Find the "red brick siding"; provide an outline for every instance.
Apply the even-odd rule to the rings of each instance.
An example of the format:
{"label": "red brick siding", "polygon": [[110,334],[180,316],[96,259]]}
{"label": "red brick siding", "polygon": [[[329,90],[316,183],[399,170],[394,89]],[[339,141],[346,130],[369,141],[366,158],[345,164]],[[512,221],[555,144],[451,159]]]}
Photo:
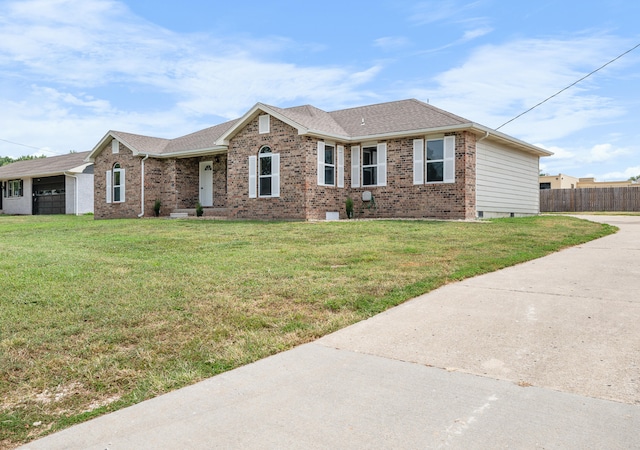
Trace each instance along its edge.
{"label": "red brick siding", "polygon": [[[307,167],[306,156],[310,150],[311,141],[300,137],[295,129],[271,116],[270,133],[258,134],[258,118],[256,117],[235,136],[230,140],[228,155],[228,182],[227,205],[230,216],[234,218],[267,219],[305,219],[305,184]],[[248,159],[251,154],[257,156],[262,145],[269,145],[274,153],[280,154],[280,198],[249,198],[249,179]]]}
{"label": "red brick siding", "polygon": [[[193,208],[198,200],[199,184],[199,161],[214,161],[214,206],[228,209],[229,216],[234,218],[324,220],[327,212],[339,212],[341,218],[346,218],[345,201],[349,195],[354,201],[354,208],[357,218],[418,218],[469,219],[475,217],[475,135],[467,132],[456,133],[456,181],[450,184],[413,185],[413,138],[387,140],[387,186],[351,188],[351,146],[337,141],[336,145],[344,145],[344,188],[317,186],[317,138],[299,136],[294,128],[271,116],[271,133],[259,135],[257,117],[230,140],[228,155],[210,155],[193,158],[159,160],[150,158],[145,161],[145,216],[153,216],[153,205],[156,198],[162,201],[161,215],[167,216],[175,208]],[[112,155],[109,146],[95,159],[95,218],[136,217],[140,212],[140,157],[134,157],[129,149],[120,144],[120,154]],[[263,145],[269,145],[274,153],[280,153],[280,198],[250,198],[248,194],[248,157],[256,154]],[[105,204],[105,173],[117,162],[126,170],[126,203]],[[370,191],[375,199],[375,208],[368,208],[371,203],[362,201],[362,191]]]}
{"label": "red brick siding", "polygon": [[[96,159],[94,165],[94,217],[99,219],[108,218],[136,218],[141,211],[140,204],[140,158],[133,156],[132,152],[122,144],[120,144],[119,154],[112,154],[110,145],[108,145]],[[113,167],[116,163],[120,164],[121,168],[125,169],[125,202],[106,204],[106,172],[113,169]]]}

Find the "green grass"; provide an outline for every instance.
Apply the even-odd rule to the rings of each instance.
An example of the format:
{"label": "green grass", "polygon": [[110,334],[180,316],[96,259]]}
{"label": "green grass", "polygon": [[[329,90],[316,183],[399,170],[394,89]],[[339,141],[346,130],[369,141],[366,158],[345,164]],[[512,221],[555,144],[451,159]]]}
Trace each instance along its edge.
{"label": "green grass", "polygon": [[567,217],[555,216],[472,222],[392,221],[358,221],[319,223],[222,222],[194,220],[125,220],[95,221],[90,217],[0,217],[0,447],[10,448],[45,434],[192,383],[317,338],[452,281],[500,269],[615,232],[616,228]]}

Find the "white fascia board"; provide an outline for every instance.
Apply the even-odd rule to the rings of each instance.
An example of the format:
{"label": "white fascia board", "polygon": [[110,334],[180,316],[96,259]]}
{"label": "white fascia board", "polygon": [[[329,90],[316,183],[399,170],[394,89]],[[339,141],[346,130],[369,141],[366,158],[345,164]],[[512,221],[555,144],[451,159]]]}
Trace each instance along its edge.
{"label": "white fascia board", "polygon": [[480,131],[485,134],[486,138],[508,143],[508,144],[521,150],[541,157],[545,157],[553,155],[553,152],[538,147],[503,133],[481,125],[473,123],[472,129]]}
{"label": "white fascia board", "polygon": [[357,143],[406,137],[412,137],[438,133],[464,130],[469,129],[472,124],[462,124],[462,125],[412,130],[397,131],[379,134],[356,136],[348,137],[344,136],[332,135],[325,132],[311,130],[306,134],[324,138],[328,138],[347,143]]}
{"label": "white fascia board", "polygon": [[66,176],[66,172],[73,173],[81,173],[89,166],[93,165],[93,163],[89,162],[82,165],[72,168],[68,169],[64,172]]}
{"label": "white fascia board", "polygon": [[[155,158],[159,159],[170,158],[186,158],[199,156],[211,154],[225,154],[228,150],[228,146],[222,145],[218,145],[216,146],[207,148],[192,150],[176,152],[160,154],[153,154],[149,153],[149,156]],[[147,154],[139,154],[143,156]]]}
{"label": "white fascia board", "polygon": [[253,107],[238,120],[235,125],[225,132],[216,142],[217,146],[228,146],[230,139],[234,136],[236,132],[243,128],[246,124],[252,120],[261,112],[266,113],[291,126],[296,129],[300,135],[308,134],[308,131],[305,127],[286,116],[275,110],[269,106],[262,103],[258,103]]}
{"label": "white fascia board", "polygon": [[114,137],[110,129],[105,135],[99,142],[91,151],[88,156],[83,161],[88,162],[94,163],[97,155],[101,152],[108,141],[108,137]]}
{"label": "white fascia board", "polygon": [[398,138],[423,136],[425,135],[469,130],[485,135],[487,139],[497,140],[526,152],[542,157],[551,156],[553,153],[490,128],[474,123],[467,123],[452,126],[429,128],[413,130],[397,131],[372,135],[355,136],[349,137],[333,135],[323,132],[314,130],[310,130],[305,134],[323,138],[334,139],[334,140],[347,143],[357,143],[380,140],[385,140]]}

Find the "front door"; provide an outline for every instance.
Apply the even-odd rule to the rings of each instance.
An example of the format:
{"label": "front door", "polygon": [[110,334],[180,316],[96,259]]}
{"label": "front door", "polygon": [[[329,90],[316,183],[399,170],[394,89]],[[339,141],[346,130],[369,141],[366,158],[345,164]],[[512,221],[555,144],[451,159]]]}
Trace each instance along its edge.
{"label": "front door", "polygon": [[204,207],[213,207],[213,161],[205,161],[200,163],[200,169],[199,182],[200,186],[199,191],[199,200],[200,204]]}

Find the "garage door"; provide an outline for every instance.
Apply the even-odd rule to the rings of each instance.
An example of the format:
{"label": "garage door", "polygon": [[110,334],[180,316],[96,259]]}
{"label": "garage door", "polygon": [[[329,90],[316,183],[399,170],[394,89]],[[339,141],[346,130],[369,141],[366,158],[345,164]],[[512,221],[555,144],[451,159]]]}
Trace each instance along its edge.
{"label": "garage door", "polygon": [[39,178],[33,179],[33,215],[65,214],[66,210],[65,195],[65,175],[52,177]]}

